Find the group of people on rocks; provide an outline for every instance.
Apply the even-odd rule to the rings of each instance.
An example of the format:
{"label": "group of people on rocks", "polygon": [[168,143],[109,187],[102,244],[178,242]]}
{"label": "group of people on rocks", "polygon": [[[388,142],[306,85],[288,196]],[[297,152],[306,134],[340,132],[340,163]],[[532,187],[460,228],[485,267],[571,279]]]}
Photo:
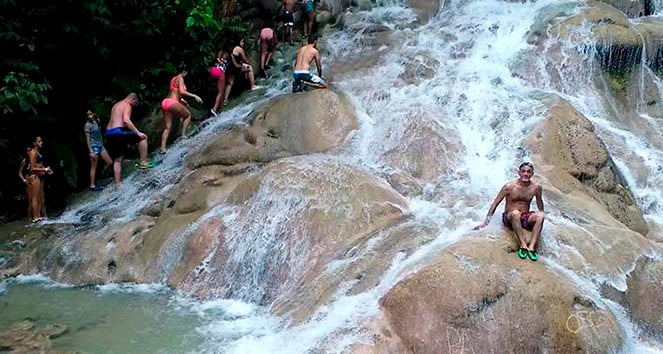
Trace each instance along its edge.
{"label": "group of people on rocks", "polygon": [[[90,161],[90,191],[102,190],[96,183],[96,174],[99,158],[105,162],[102,172],[106,172],[112,167],[115,185],[119,187],[123,159],[132,145],[137,145],[139,156],[138,169],[153,168],[156,164],[148,158],[148,148],[147,135],[139,130],[131,119],[132,109],[139,101],[137,94],[132,92],[112,106],[105,134],[108,150],[104,147],[101,124],[91,109],[86,112],[87,119],[84,130]],[[532,181],[534,166],[527,161],[518,167],[518,178],[505,184],[492,203],[483,222],[473,229],[480,230],[489,224],[499,204],[506,199],[505,208],[501,218],[503,225],[512,230],[519,245],[518,258],[537,261],[539,240],[545,217],[541,185]],[[293,73],[293,92],[299,92],[306,86],[325,89],[327,85],[322,76],[322,66],[320,54],[317,48],[318,36],[310,32],[315,18],[313,0],[284,0],[282,8],[283,36],[292,43],[293,12],[298,4],[304,16],[304,37],[308,42],[297,50]],[[259,88],[255,83],[255,73],[245,53],[245,41],[243,38],[230,52],[220,51],[213,62],[209,72],[212,79],[216,81],[217,92],[211,112],[216,117],[227,100],[236,76],[241,74],[248,80],[252,90]],[[34,223],[46,218],[43,177],[54,172],[50,167],[45,166],[41,152],[43,141],[38,135],[27,150],[18,172],[19,177],[25,185],[28,202],[28,217]],[[175,115],[181,119],[181,139],[186,139],[191,116],[186,97],[202,103],[200,96],[188,91],[184,81],[189,71],[185,64],[180,64],[174,77],[170,79],[168,95],[160,103],[165,126],[161,134],[161,143],[157,153],[167,153],[167,142]],[[260,29],[258,40],[260,51],[260,72],[267,69],[278,42],[276,32],[270,26]],[[536,199],[537,211],[529,211],[532,199]],[[310,72],[310,63],[316,63],[317,75]],[[531,230],[531,236],[527,237],[525,230]]]}
{"label": "group of people on rocks", "polygon": [[[100,121],[91,108],[86,111],[86,120],[83,129],[90,162],[89,181],[89,191],[99,191],[103,189],[97,184],[97,175],[99,160],[103,161],[102,175],[113,175],[115,185],[119,186],[121,180],[122,162],[132,146],[136,145],[140,160],[135,166],[140,169],[148,169],[157,165],[148,158],[148,147],[147,134],[139,130],[131,119],[132,108],[139,103],[138,95],[132,92],[112,106],[109,121],[104,134]],[[313,0],[283,0],[282,14],[283,28],[287,30],[288,39],[292,42],[293,13],[298,4],[304,16],[304,37],[308,41],[297,51],[293,73],[293,92],[301,91],[305,84],[318,88],[325,88],[326,84],[322,78],[322,64],[317,46],[318,36],[310,33],[314,19]],[[209,71],[211,78],[215,81],[217,92],[211,112],[215,117],[228,101],[229,95],[236,78],[240,76],[247,80],[252,90],[261,88],[256,84],[254,70],[247,57],[245,49],[246,41],[242,38],[230,52],[220,51],[216,57]],[[186,139],[192,115],[186,99],[191,98],[200,104],[202,101],[201,97],[187,90],[184,80],[188,73],[187,65],[183,63],[178,66],[176,75],[171,78],[167,96],[161,101],[160,106],[163,115],[164,127],[161,133],[161,143],[156,152],[162,154],[167,153],[167,142],[171,132],[173,117],[179,117],[181,121],[180,139]],[[35,137],[19,170],[19,176],[25,184],[29,202],[28,214],[31,220],[39,221],[46,216],[44,204],[43,176],[52,173],[52,169],[44,167],[40,151],[43,142],[41,137]],[[275,50],[279,42],[274,28],[266,26],[259,31],[256,44],[260,49],[260,72],[264,73],[269,67]],[[310,65],[314,62],[317,69],[317,75],[309,72]]]}

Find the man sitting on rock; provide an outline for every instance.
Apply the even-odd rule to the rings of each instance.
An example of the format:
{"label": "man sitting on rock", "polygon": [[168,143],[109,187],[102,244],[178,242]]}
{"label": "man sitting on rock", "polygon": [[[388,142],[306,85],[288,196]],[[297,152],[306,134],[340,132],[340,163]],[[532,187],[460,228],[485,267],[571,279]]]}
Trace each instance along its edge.
{"label": "man sitting on rock", "polygon": [[[491,205],[484,221],[481,225],[475,226],[475,230],[481,229],[489,223],[497,207],[505,197],[506,198],[505,209],[502,215],[502,221],[504,225],[513,231],[520,245],[518,252],[518,256],[522,259],[530,258],[533,262],[537,260],[538,240],[542,229],[543,223],[545,217],[542,196],[542,188],[540,184],[531,181],[534,171],[533,165],[528,162],[524,162],[519,166],[518,175],[518,179],[505,184],[500,191]],[[530,203],[535,196],[538,212],[530,212]],[[527,244],[524,231],[526,229],[532,232],[530,243]]]}
{"label": "man sitting on rock", "polygon": [[[325,81],[322,77],[322,66],[319,52],[317,48],[318,35],[313,34],[308,37],[308,43],[296,51],[296,60],[293,75],[294,80],[293,85],[293,92],[299,92],[303,90],[303,84],[314,88],[327,88],[327,85]],[[317,76],[309,72],[310,66],[312,61],[315,61],[318,75]]]}

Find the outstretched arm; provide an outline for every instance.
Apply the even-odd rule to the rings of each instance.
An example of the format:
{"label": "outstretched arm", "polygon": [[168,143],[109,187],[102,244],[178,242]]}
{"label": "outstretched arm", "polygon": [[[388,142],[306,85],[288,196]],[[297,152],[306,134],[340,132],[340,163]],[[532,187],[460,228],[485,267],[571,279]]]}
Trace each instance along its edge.
{"label": "outstretched arm", "polygon": [[[182,77],[179,77],[178,82],[178,91],[181,97],[182,96],[186,96],[194,98],[198,103],[202,103],[202,100],[198,95],[191,93],[184,89],[185,88],[184,81]],[[187,105],[186,101],[185,101],[181,99],[183,102],[183,104]]]}
{"label": "outstretched arm", "polygon": [[488,211],[487,215],[482,224],[479,225],[474,228],[474,230],[478,230],[483,228],[488,225],[497,207],[506,196],[508,192],[508,187],[507,189],[508,184],[507,184],[502,187],[502,188],[492,203]]}

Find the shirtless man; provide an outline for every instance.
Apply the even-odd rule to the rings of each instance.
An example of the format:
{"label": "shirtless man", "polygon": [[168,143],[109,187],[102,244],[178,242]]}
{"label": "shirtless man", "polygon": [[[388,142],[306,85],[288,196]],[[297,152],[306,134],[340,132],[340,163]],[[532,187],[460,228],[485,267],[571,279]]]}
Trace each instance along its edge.
{"label": "shirtless man", "polygon": [[[293,84],[293,92],[300,92],[303,88],[303,82],[310,86],[317,88],[327,88],[327,84],[322,77],[322,66],[319,52],[317,49],[318,36],[314,34],[309,36],[308,40],[308,44],[297,50],[296,55],[296,61],[293,74],[294,81]],[[311,74],[309,71],[311,62],[315,61],[318,75]]]}
{"label": "shirtless man", "polygon": [[138,98],[137,94],[132,92],[122,100],[116,103],[111,109],[110,120],[107,126],[106,134],[107,142],[107,147],[114,160],[113,167],[115,185],[119,186],[120,182],[122,161],[129,145],[138,143],[140,161],[138,168],[145,169],[150,168],[155,166],[152,162],[148,161],[147,156],[148,148],[147,135],[139,131],[137,127],[132,123],[131,119],[132,107],[138,104]]}
{"label": "shirtless man", "polygon": [[283,0],[282,7],[282,11],[281,20],[283,24],[282,29],[282,35],[281,37],[284,42],[287,38],[291,46],[294,44],[293,39],[294,18],[295,6],[295,0]]}
{"label": "shirtless man", "polygon": [[[518,251],[518,255],[522,260],[528,257],[535,262],[538,258],[537,253],[538,241],[542,229],[543,223],[545,217],[542,196],[542,187],[537,183],[531,181],[534,171],[533,165],[528,162],[524,162],[519,166],[518,179],[507,183],[504,185],[489,208],[487,215],[483,223],[473,228],[477,230],[481,229],[489,223],[497,207],[505,197],[506,199],[505,210],[502,216],[502,221],[505,226],[513,231],[520,245]],[[529,245],[527,244],[524,232],[524,228],[532,231],[532,235]],[[530,205],[533,198],[536,198],[536,204],[539,212],[530,212]]]}

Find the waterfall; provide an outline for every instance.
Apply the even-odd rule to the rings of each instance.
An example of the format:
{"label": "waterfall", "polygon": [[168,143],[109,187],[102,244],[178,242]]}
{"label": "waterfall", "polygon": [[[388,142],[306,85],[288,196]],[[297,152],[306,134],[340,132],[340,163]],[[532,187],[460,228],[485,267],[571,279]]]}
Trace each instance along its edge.
{"label": "waterfall", "polygon": [[[438,174],[422,183],[422,194],[407,199],[412,222],[433,224],[438,230],[435,238],[412,252],[397,252],[373,289],[349,295],[350,280],[342,282],[332,302],[315,309],[312,319],[290,327],[288,320],[269,313],[269,306],[255,305],[268,296],[265,281],[273,265],[291,262],[290,269],[297,269],[297,249],[285,249],[279,238],[285,232],[296,232],[292,223],[308,201],[296,193],[278,196],[268,188],[285,183],[264,183],[245,213],[266,215],[262,224],[250,223],[238,216],[241,211],[221,204],[202,218],[223,217],[231,267],[222,276],[229,280],[222,295],[230,297],[192,305],[208,323],[197,330],[208,338],[202,351],[213,353],[273,353],[346,352],[355,343],[371,343],[371,335],[361,326],[380,311],[379,299],[401,280],[421,268],[429,257],[471,234],[471,227],[482,220],[491,201],[505,182],[515,177],[515,169],[521,161],[533,158],[524,140],[545,118],[548,103],[557,96],[565,99],[592,122],[634,195],[648,222],[659,230],[663,228],[663,157],[662,120],[639,112],[643,131],[622,122],[612,103],[592,78],[600,67],[595,64],[596,49],[588,38],[590,29],[587,24],[578,27],[567,42],[549,31],[550,25],[576,13],[585,5],[583,1],[542,0],[531,2],[511,2],[494,0],[442,1],[440,11],[426,23],[420,24],[407,1],[379,0],[373,10],[347,13],[345,30],[326,34],[323,61],[330,69],[333,87],[349,96],[358,114],[359,130],[342,150],[317,158],[337,161],[360,168],[381,180],[410,168],[409,162],[395,159],[393,152],[413,143],[408,128],[423,124],[445,140],[450,152]],[[208,121],[194,138],[176,143],[159,166],[147,172],[137,172],[124,180],[120,189],[107,189],[95,199],[78,205],[53,222],[77,223],[85,226],[127,222],[152,203],[158,203],[187,172],[183,166],[187,154],[196,154],[205,141],[224,129],[244,123],[255,107],[271,98],[288,93],[289,88],[281,83],[259,99],[255,98]],[[663,349],[639,340],[639,330],[620,304],[601,296],[600,285],[605,282],[624,290],[629,269],[606,279],[593,273],[588,263],[586,272],[576,273],[564,266],[560,255],[563,242],[545,226],[542,237],[546,246],[545,266],[569,279],[597,304],[615,313],[625,338],[624,352],[663,353]],[[592,239],[591,230],[580,227],[553,201],[545,209],[556,227],[568,227]],[[527,40],[540,33],[542,50],[560,60],[549,63]],[[662,94],[663,81],[646,68],[647,63],[643,58],[641,75],[647,75]],[[162,259],[163,269],[173,269],[172,259]],[[663,6],[657,0],[655,17]],[[328,2],[331,7],[342,5],[338,2]],[[387,38],[377,38],[381,31]]]}

